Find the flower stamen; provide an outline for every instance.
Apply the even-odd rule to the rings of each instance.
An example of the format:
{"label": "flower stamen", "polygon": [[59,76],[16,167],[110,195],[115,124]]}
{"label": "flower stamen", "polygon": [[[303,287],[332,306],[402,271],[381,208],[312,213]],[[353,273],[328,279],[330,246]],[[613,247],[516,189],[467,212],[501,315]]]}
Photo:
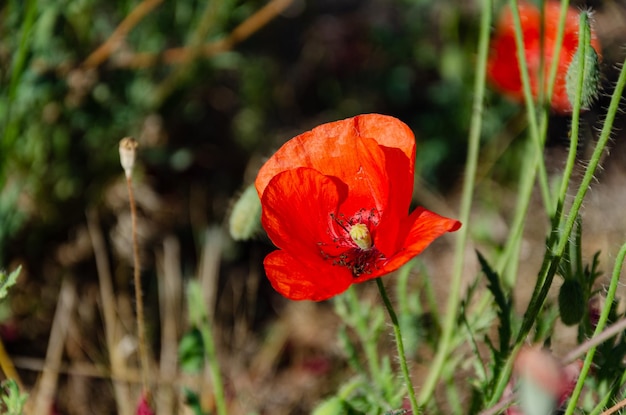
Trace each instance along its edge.
{"label": "flower stamen", "polygon": [[369,250],[372,246],[372,240],[371,235],[366,225],[361,223],[357,223],[352,226],[349,231],[349,234],[352,240],[360,249],[365,250]]}
{"label": "flower stamen", "polygon": [[331,212],[330,217],[339,229],[331,229],[330,233],[334,236],[333,241],[336,245],[332,247],[320,242],[318,246],[325,247],[320,249],[321,256],[333,265],[347,268],[351,271],[354,278],[358,278],[363,274],[371,274],[374,270],[379,269],[381,262],[385,260],[385,256],[375,248],[370,229],[375,229],[379,221],[379,213],[376,208],[368,209],[362,208],[352,216],[348,218],[341,213],[337,216]]}

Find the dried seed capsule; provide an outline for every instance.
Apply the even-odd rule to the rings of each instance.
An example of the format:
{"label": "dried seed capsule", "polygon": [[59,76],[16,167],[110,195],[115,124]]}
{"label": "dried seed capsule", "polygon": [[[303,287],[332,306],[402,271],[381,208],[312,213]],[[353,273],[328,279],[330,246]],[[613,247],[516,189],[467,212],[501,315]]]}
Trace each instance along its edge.
{"label": "dried seed capsule", "polygon": [[136,149],[138,145],[137,141],[131,137],[126,137],[121,139],[119,143],[120,162],[125,172],[126,177],[129,178],[132,176],[132,169],[133,169],[136,157]]}

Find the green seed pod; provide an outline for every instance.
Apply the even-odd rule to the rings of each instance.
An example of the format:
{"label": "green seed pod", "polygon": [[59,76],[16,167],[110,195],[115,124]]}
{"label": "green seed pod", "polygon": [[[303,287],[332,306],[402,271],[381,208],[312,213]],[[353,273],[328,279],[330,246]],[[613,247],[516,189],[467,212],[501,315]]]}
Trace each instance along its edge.
{"label": "green seed pod", "polygon": [[580,18],[579,45],[568,68],[566,76],[566,90],[570,104],[574,107],[577,91],[579,87],[579,78],[581,71],[583,71],[581,93],[581,108],[588,108],[598,96],[599,90],[600,73],[599,66],[599,58],[597,52],[591,44],[591,31],[587,12],[582,12]]}
{"label": "green seed pod", "polygon": [[583,317],[586,304],[582,287],[578,280],[572,279],[566,279],[560,289],[558,299],[558,303],[562,322],[566,325],[570,326],[579,323]]}
{"label": "green seed pod", "polygon": [[254,184],[247,187],[234,204],[229,219],[229,230],[231,237],[235,240],[248,240],[257,234],[261,228],[261,224],[260,220],[261,214],[261,204],[256,190]]}

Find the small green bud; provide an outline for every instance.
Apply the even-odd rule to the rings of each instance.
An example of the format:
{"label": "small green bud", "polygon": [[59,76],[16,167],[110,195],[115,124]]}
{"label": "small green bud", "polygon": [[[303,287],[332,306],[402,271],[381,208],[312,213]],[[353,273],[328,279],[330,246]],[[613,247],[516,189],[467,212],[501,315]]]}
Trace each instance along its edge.
{"label": "small green bud", "polygon": [[229,230],[231,237],[235,240],[247,240],[256,235],[261,228],[261,205],[260,200],[254,185],[249,185],[244,191],[233,205],[229,220]]}
{"label": "small green bud", "polygon": [[588,14],[584,11],[580,16],[579,45],[568,68],[566,76],[566,90],[570,104],[574,107],[577,92],[579,85],[579,77],[582,70],[581,108],[588,108],[598,96],[599,88],[600,75],[598,54],[591,44],[591,31]]}
{"label": "small green bud", "polygon": [[562,322],[566,325],[570,326],[579,323],[583,317],[586,304],[582,287],[578,280],[572,279],[566,279],[560,289],[558,297],[558,303]]}

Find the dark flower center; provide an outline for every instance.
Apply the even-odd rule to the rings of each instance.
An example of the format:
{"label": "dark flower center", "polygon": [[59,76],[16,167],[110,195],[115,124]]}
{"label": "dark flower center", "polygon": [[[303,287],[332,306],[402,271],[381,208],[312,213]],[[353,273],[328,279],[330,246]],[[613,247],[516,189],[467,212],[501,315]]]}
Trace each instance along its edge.
{"label": "dark flower center", "polygon": [[323,242],[318,243],[322,257],[336,266],[346,267],[351,271],[354,278],[358,278],[363,274],[372,274],[386,258],[373,244],[372,233],[379,223],[380,215],[377,209],[373,208],[369,210],[362,208],[355,214],[347,219],[342,213],[338,216],[331,214],[332,222],[335,226],[328,231],[333,237],[333,246]]}

